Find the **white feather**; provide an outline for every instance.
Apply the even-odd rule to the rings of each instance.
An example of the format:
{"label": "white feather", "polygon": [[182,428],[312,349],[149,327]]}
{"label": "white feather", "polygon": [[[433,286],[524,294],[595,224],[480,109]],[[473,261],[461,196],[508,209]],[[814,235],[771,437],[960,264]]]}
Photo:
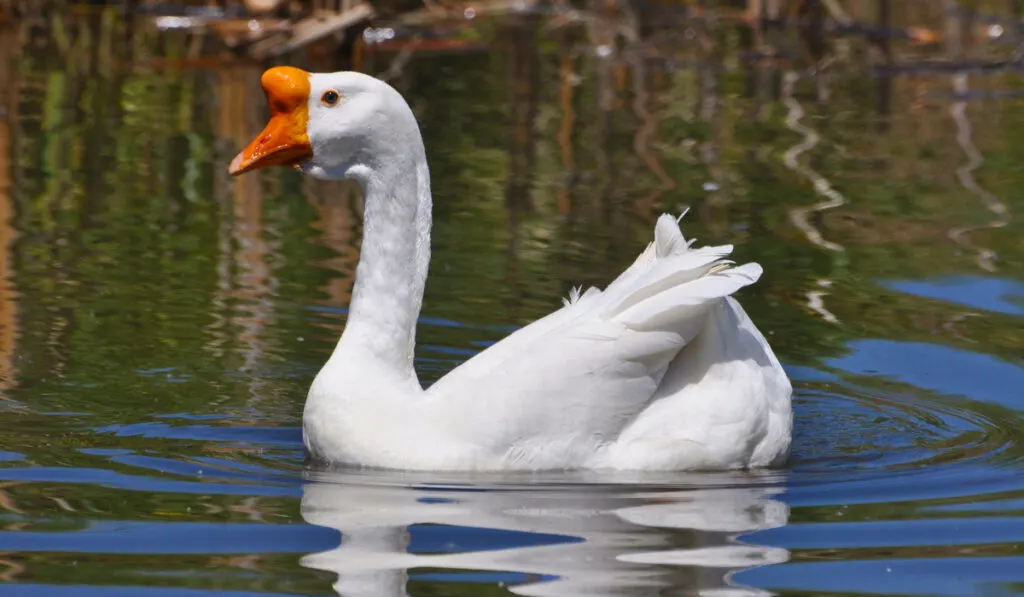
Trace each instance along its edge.
{"label": "white feather", "polygon": [[[448,470],[584,468],[649,469],[737,468],[780,464],[788,454],[791,432],[790,383],[766,341],[731,294],[758,280],[763,270],[755,263],[733,266],[730,246],[693,248],[680,232],[678,219],[665,214],[656,222],[653,241],[606,290],[573,288],[561,309],[519,330],[460,365],[424,392],[411,366],[415,327],[429,260],[430,198],[429,174],[415,118],[400,95],[381,81],[349,72],[312,76],[307,130],[314,153],[302,168],[319,176],[352,178],[362,183],[367,204],[361,257],[346,333],[310,388],[304,415],[305,443],[314,457],[328,461],[389,468]],[[337,89],[345,100],[335,108],[321,106],[318,99],[325,89]]]}

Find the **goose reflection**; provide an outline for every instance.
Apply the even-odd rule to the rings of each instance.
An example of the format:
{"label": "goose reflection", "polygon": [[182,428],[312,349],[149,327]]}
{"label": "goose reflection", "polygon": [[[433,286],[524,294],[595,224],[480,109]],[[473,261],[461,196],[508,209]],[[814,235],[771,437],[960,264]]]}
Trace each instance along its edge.
{"label": "goose reflection", "polygon": [[[789,508],[776,498],[782,488],[745,486],[647,491],[629,487],[586,484],[559,486],[441,486],[416,483],[371,484],[355,476],[304,485],[301,514],[308,523],[340,530],[343,538],[337,548],[303,557],[303,566],[337,573],[334,590],[343,597],[406,597],[408,580],[454,580],[506,584],[513,594],[533,596],[580,595],[659,595],[667,586],[703,595],[763,595],[768,593],[734,584],[729,578],[735,571],[789,560],[785,549],[755,545],[737,535],[786,525]],[[417,574],[415,569],[432,571]]]}

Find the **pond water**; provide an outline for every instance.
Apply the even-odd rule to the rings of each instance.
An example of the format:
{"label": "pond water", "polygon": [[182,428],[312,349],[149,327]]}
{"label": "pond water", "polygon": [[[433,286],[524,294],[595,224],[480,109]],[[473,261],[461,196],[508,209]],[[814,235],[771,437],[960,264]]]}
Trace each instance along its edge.
{"label": "pond water", "polygon": [[[765,277],[738,296],[784,362],[795,384],[795,441],[792,462],[780,471],[723,474],[458,476],[319,469],[305,464],[299,423],[306,389],[344,325],[361,230],[359,194],[348,184],[317,182],[285,170],[229,179],[225,165],[265,122],[259,65],[231,58],[189,59],[194,39],[141,26],[130,39],[112,36],[108,17],[55,32],[2,30],[0,202],[0,595],[15,597],[346,595],[356,597],[472,595],[1024,595],[1024,228],[1024,100],[1020,68],[1000,64],[1015,48],[985,21],[957,21],[919,9],[946,41],[930,47],[896,35],[867,42],[864,32],[826,40],[826,67],[808,69],[818,45],[805,28],[772,29],[756,41],[729,19],[664,28],[661,14],[579,13],[465,22],[419,53],[383,44],[359,57],[362,69],[385,74],[410,100],[422,124],[435,184],[434,254],[419,333],[416,367],[426,384],[513,329],[551,311],[576,283],[605,285],[648,243],[656,214],[690,208],[683,231],[703,243],[736,243],[736,259],[764,264]],[[301,54],[287,61],[317,70],[338,67],[330,54]],[[775,49],[756,61],[752,43]]]}

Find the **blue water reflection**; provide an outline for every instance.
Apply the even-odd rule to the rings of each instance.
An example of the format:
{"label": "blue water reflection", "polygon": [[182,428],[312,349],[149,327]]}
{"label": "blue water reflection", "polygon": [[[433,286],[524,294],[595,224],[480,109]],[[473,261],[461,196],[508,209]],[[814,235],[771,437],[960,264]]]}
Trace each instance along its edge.
{"label": "blue water reflection", "polygon": [[830,366],[858,375],[881,377],[896,380],[910,386],[949,396],[960,396],[984,403],[992,403],[1016,410],[1024,410],[1021,391],[1024,386],[1024,366],[1010,362],[985,354],[929,343],[917,343],[875,339],[856,340],[849,345],[850,354],[826,361]]}
{"label": "blue water reflection", "polygon": [[952,276],[933,280],[900,280],[887,282],[883,284],[896,291],[926,298],[951,302],[980,310],[1019,316],[1024,315],[1024,282],[1009,279],[975,276]]}

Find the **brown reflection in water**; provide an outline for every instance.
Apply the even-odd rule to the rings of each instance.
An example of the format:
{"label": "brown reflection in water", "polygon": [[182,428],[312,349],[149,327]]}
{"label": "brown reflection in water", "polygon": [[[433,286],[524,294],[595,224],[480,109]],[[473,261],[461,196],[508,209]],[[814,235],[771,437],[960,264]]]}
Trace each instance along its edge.
{"label": "brown reflection in water", "polygon": [[12,251],[17,232],[13,225],[14,212],[11,181],[12,165],[10,151],[12,140],[11,124],[14,120],[17,104],[11,90],[16,88],[15,73],[11,63],[18,50],[17,30],[5,27],[0,30],[0,110],[4,110],[0,117],[0,400],[8,400],[3,391],[15,386],[16,368],[15,361],[18,334],[18,315],[17,292],[13,279]]}
{"label": "brown reflection in water", "polygon": [[28,569],[25,566],[13,560],[5,559],[0,559],[0,567],[2,567],[2,571],[0,571],[0,581],[9,582],[15,582],[20,578],[18,577]]}
{"label": "brown reflection in water", "polygon": [[537,45],[539,17],[532,15],[521,17],[510,18],[503,28],[503,36],[508,40],[508,73],[509,107],[511,111],[511,131],[508,148],[510,162],[505,199],[510,212],[510,226],[515,226],[520,214],[528,213],[534,209],[531,194],[536,151],[536,120],[539,107],[539,58]]}
{"label": "brown reflection in water", "polygon": [[698,84],[698,105],[697,118],[708,125],[709,136],[707,141],[698,144],[699,159],[710,176],[710,186],[706,184],[705,189],[710,191],[706,199],[700,206],[701,220],[718,235],[725,235],[728,226],[726,208],[729,202],[729,192],[726,188],[726,176],[720,153],[727,143],[724,134],[720,77],[724,66],[724,49],[719,46],[715,34],[718,23],[717,11],[708,10],[708,16],[696,30],[700,62]]}
{"label": "brown reflection in water", "polygon": [[260,508],[260,496],[250,496],[243,499],[240,504],[230,505],[227,511],[244,514],[249,521],[254,522],[259,522],[264,520],[264,514]]}
{"label": "brown reflection in water", "polygon": [[[350,302],[360,250],[358,241],[362,218],[361,205],[361,194],[357,184],[350,181],[326,181],[303,177],[302,188],[308,202],[316,209],[318,217],[313,225],[320,233],[316,242],[331,249],[334,256],[316,263],[333,273],[319,290],[327,295],[324,305],[336,308],[346,307]],[[317,324],[328,331],[332,341],[339,336],[344,326],[341,322]]]}
{"label": "brown reflection in water", "polygon": [[208,567],[212,569],[229,568],[236,568],[252,572],[260,572],[265,565],[264,556],[257,554],[248,554],[250,555],[232,556],[213,556],[209,558]]}
{"label": "brown reflection in water", "polygon": [[7,488],[22,485],[22,482],[18,481],[9,481],[0,483],[0,510],[16,514],[24,514],[24,511],[18,507],[14,499],[7,490]]}
{"label": "brown reflection in water", "polygon": [[509,163],[505,191],[505,204],[508,211],[508,240],[505,253],[506,261],[504,284],[514,290],[504,304],[507,311],[514,317],[518,317],[523,304],[522,263],[522,250],[524,246],[521,224],[536,208],[533,197],[538,140],[537,121],[540,105],[540,57],[538,49],[540,18],[537,14],[509,18],[502,25],[499,39],[506,48],[507,64],[507,104],[510,112],[507,148]]}
{"label": "brown reflection in water", "polygon": [[575,71],[576,59],[572,46],[565,31],[561,29],[557,35],[560,52],[560,73],[557,103],[562,114],[556,138],[560,149],[560,154],[563,171],[563,182],[556,194],[557,210],[560,215],[571,215],[573,207],[573,194],[578,176],[574,157],[573,134],[576,121],[576,112],[573,104],[577,75]]}
{"label": "brown reflection in water", "polygon": [[618,65],[617,51],[619,26],[615,13],[616,2],[610,1],[591,0],[592,16],[584,21],[586,34],[589,45],[588,50],[596,55],[592,75],[597,91],[597,114],[592,125],[597,138],[593,148],[597,171],[605,181],[599,192],[590,194],[592,198],[587,207],[590,217],[598,216],[607,223],[611,219],[610,206],[615,190],[615,177],[617,170],[612,163],[609,152],[612,113],[617,106],[615,86],[615,72]]}
{"label": "brown reflection in water", "polygon": [[[224,168],[218,168],[216,177],[215,195],[221,210],[221,228],[219,232],[218,283],[221,297],[239,300],[224,316],[224,303],[214,306],[219,318],[226,317],[232,328],[239,330],[230,344],[240,346],[243,357],[242,371],[253,371],[268,351],[272,336],[264,332],[277,322],[272,299],[278,282],[268,262],[274,250],[267,241],[263,212],[263,196],[260,175],[229,177]],[[218,71],[217,79],[218,107],[216,131],[219,141],[235,151],[240,150],[261,130],[265,118],[262,105],[263,95],[257,91],[262,70],[254,66],[231,65]],[[259,376],[250,376],[251,384],[259,384]],[[251,386],[252,396],[260,395],[259,388]],[[224,332],[214,334],[219,341],[224,338]]]}
{"label": "brown reflection in water", "polygon": [[[633,208],[636,213],[647,220],[653,221],[655,207],[663,194],[676,188],[676,183],[666,172],[654,144],[658,137],[658,126],[662,112],[657,105],[657,98],[650,90],[653,79],[647,68],[648,58],[643,46],[634,43],[624,55],[625,61],[629,66],[631,73],[631,88],[633,95],[633,100],[630,106],[633,113],[641,122],[634,135],[633,142],[634,152],[659,181],[659,185],[633,200]],[[623,5],[623,12],[628,16],[625,20],[634,30],[638,28],[639,16],[627,5]],[[638,38],[640,33],[633,33]]]}

